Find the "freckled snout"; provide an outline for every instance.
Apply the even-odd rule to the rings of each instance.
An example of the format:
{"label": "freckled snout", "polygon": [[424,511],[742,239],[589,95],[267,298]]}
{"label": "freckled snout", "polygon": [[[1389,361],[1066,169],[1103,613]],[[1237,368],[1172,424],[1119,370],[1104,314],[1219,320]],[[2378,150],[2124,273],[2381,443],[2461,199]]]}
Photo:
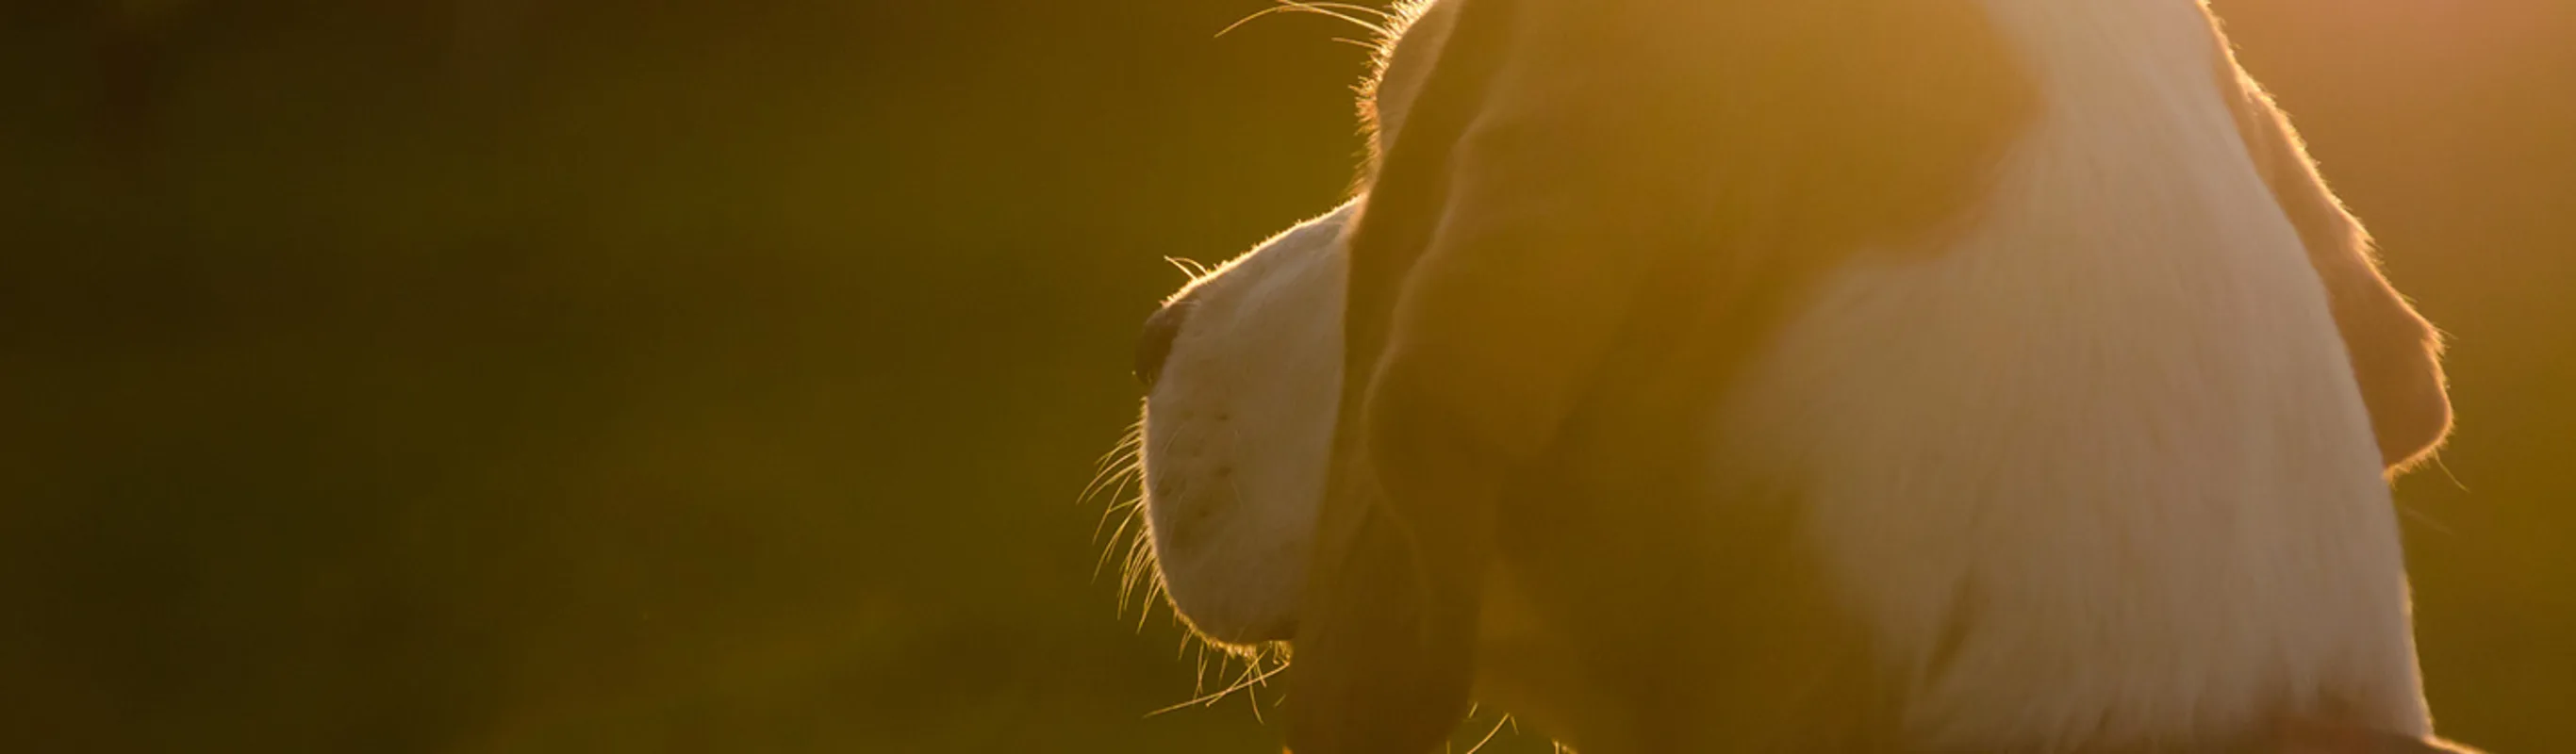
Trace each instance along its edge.
{"label": "freckled snout", "polygon": [[1333,213],[1307,221],[1196,280],[1145,321],[1134,348],[1134,373],[1146,392],[1139,439],[1143,516],[1156,576],[1177,612],[1204,638],[1226,646],[1287,640],[1295,630],[1339,400],[1345,250],[1339,241],[1356,207],[1347,203]]}

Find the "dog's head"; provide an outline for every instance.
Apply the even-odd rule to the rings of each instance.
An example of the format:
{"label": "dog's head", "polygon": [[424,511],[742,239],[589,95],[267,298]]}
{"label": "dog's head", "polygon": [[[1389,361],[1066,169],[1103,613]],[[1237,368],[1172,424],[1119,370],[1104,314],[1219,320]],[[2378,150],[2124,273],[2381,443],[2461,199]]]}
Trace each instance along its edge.
{"label": "dog's head", "polygon": [[[2024,77],[1968,2],[1709,3],[1682,14],[1677,3],[1444,0],[1403,5],[1362,108],[1376,126],[1361,196],[1190,282],[1148,321],[1135,368],[1147,385],[1142,452],[1146,521],[1158,574],[1176,610],[1204,637],[1227,645],[1296,640],[1299,705],[1290,733],[1320,750],[1373,750],[1358,742],[1417,741],[1443,729],[1463,700],[1494,531],[1480,516],[1502,484],[1550,453],[1607,369],[1634,368],[1689,340],[1697,376],[1723,377],[1726,355],[1759,338],[1759,326],[1701,328],[1706,321],[1759,322],[1803,276],[1873,247],[1956,230],[1991,162],[2032,108]],[[2386,456],[2396,465],[2432,447],[2449,424],[2428,329],[2379,277],[2356,227],[2316,180],[2295,138],[2248,82],[2244,133],[2309,244],[2346,331]],[[1643,306],[1685,326],[1639,334],[1630,317]]]}

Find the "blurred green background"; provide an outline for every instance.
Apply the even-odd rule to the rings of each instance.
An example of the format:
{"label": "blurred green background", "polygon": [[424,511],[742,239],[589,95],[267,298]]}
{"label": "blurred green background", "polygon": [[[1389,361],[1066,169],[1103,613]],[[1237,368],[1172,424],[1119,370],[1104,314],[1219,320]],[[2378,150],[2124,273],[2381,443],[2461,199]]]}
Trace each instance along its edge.
{"label": "blurred green background", "polygon": [[[1150,718],[1145,713],[1192,697],[1199,663],[1164,612],[1120,614],[1113,572],[1094,577],[1102,503],[1076,497],[1137,406],[1126,366],[1134,327],[1181,277],[1163,256],[1217,261],[1336,200],[1360,151],[1348,89],[1364,66],[1357,28],[1289,14],[1212,36],[1267,0],[806,2],[541,0],[37,0],[0,12],[0,609],[0,750],[34,752],[1275,752],[1248,696]],[[2402,484],[2430,692],[2450,734],[2505,752],[2559,751],[2576,676],[2576,295],[2576,8],[2559,0],[2220,0],[2249,61],[2299,117],[2333,179],[2382,237],[2397,281],[2452,333],[2460,431],[2443,464]]]}

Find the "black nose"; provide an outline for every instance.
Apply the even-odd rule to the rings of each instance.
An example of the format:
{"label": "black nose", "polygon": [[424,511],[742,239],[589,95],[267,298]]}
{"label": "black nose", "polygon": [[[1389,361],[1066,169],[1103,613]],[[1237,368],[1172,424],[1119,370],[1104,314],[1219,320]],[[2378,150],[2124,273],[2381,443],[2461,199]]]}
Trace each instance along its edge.
{"label": "black nose", "polygon": [[1191,307],[1186,300],[1174,302],[1163,307],[1146,320],[1136,351],[1134,364],[1135,376],[1149,391],[1156,383]]}

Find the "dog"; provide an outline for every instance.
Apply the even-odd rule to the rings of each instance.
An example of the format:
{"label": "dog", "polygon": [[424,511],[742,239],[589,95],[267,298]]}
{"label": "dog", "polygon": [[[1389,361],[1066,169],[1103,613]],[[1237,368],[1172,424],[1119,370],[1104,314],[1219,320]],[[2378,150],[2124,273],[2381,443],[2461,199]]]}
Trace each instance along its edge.
{"label": "dog", "polygon": [[2435,736],[2416,664],[2403,558],[2387,481],[2436,449],[2452,425],[2438,332],[2386,281],[2362,227],[2328,189],[2287,118],[2237,62],[2216,17],[2198,0],[1432,0],[1399,5],[1363,97],[1372,148],[1353,199],[1187,284],[1148,320],[1136,359],[1146,390],[1141,449],[1147,529],[1158,577],[1179,616],[1220,646],[1288,643],[1287,744],[1305,754],[1432,752],[1479,699],[1584,752],[2376,752],[2460,750]]}

